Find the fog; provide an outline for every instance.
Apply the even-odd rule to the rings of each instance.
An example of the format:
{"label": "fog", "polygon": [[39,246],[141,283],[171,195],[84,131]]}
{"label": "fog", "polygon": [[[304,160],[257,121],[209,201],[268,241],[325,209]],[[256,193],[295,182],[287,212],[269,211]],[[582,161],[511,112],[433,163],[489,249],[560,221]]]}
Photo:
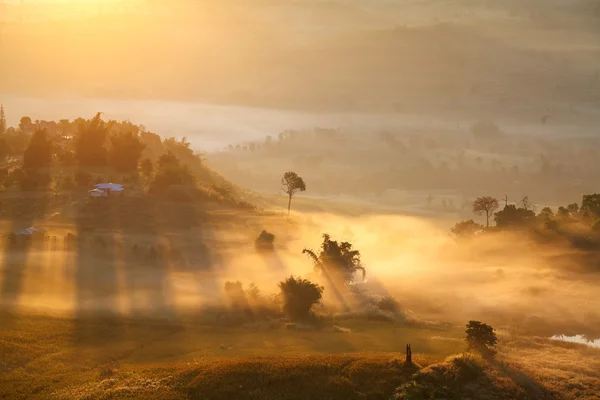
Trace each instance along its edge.
{"label": "fog", "polygon": [[[599,278],[572,266],[581,259],[566,249],[543,249],[514,238],[495,236],[463,248],[446,234],[453,221],[470,215],[468,202],[477,195],[511,196],[511,203],[528,194],[541,206],[578,201],[582,194],[596,190],[600,83],[600,35],[597,4],[588,1],[443,3],[431,2],[256,2],[144,2],[144,7],[125,1],[100,8],[80,5],[81,9],[5,6],[0,44],[0,90],[9,125],[15,126],[25,114],[34,120],[89,117],[100,111],[106,119],[129,120],[165,137],[187,137],[196,151],[206,153],[209,165],[242,188],[275,192],[281,172],[293,168],[310,181],[308,197],[360,200],[370,212],[336,212],[336,205],[301,204],[294,228],[279,222],[273,229],[282,239],[275,255],[266,259],[255,254],[251,245],[257,231],[211,227],[207,247],[216,249],[210,257],[194,254],[194,243],[180,237],[189,257],[188,269],[168,265],[160,270],[129,267],[115,256],[109,269],[93,272],[92,266],[107,263],[93,255],[34,250],[21,260],[25,266],[3,274],[4,303],[71,312],[76,309],[113,309],[126,314],[157,307],[156,300],[175,314],[218,297],[225,279],[257,283],[265,292],[277,292],[277,282],[292,273],[306,275],[312,266],[300,253],[304,246],[317,247],[323,231],[339,237],[351,231],[353,243],[361,250],[370,274],[363,288],[374,295],[393,294],[411,317],[421,320],[459,321],[480,317],[549,334],[597,334],[599,304],[593,290]],[[481,120],[495,124],[494,137],[478,137],[473,128]],[[278,139],[276,147],[266,148],[266,140],[290,129],[300,133]],[[104,282],[104,290],[88,290],[87,283]],[[393,206],[395,212],[423,217],[385,215]],[[251,143],[261,150],[235,150]],[[13,256],[7,252],[3,269],[7,270]],[[433,205],[424,206],[426,197],[434,193]],[[329,208],[328,214],[316,214],[318,208]]]}
{"label": "fog", "polygon": [[[226,305],[223,291],[223,282],[240,280],[246,287],[255,282],[263,294],[278,293],[277,283],[292,274],[311,277],[312,261],[300,253],[304,247],[318,249],[321,233],[330,233],[334,239],[350,241],[360,251],[367,270],[367,281],[355,284],[366,297],[394,296],[401,305],[403,315],[411,321],[462,324],[465,320],[482,318],[499,326],[539,335],[583,335],[596,339],[600,334],[599,300],[596,292],[600,278],[594,271],[597,260],[590,261],[571,249],[539,246],[523,237],[498,234],[466,244],[458,243],[443,230],[423,219],[390,215],[354,218],[342,217],[331,214],[296,215],[298,223],[293,225],[271,221],[270,228],[278,238],[276,252],[270,255],[257,254],[251,237],[257,231],[250,229],[228,230],[225,222],[215,225],[211,231],[199,230],[186,239],[182,236],[178,244],[188,259],[186,264],[152,264],[132,265],[123,257],[102,257],[95,254],[32,250],[26,257],[22,268],[15,270],[16,254],[4,255],[2,276],[3,304],[32,311],[84,315],[89,312],[112,312],[131,317],[146,315],[165,316],[176,319],[190,313],[202,313],[203,306]],[[344,297],[358,316],[368,307],[363,297],[356,298],[348,294]],[[325,312],[340,313],[339,305],[325,288]],[[198,246],[198,237],[203,237],[209,252],[202,252]],[[154,238],[158,242],[174,239],[172,232]],[[134,238],[125,235],[121,239],[127,249]]]}

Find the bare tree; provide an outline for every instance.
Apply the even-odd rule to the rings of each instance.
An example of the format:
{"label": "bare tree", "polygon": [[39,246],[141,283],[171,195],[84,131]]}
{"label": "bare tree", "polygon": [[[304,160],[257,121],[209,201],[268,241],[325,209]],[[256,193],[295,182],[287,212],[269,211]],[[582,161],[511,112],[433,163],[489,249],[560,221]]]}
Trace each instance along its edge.
{"label": "bare tree", "polygon": [[289,198],[288,207],[288,215],[290,214],[292,197],[299,191],[306,191],[306,186],[303,180],[297,173],[293,172],[286,172],[283,177],[281,183],[283,187],[284,192],[288,194]]}
{"label": "bare tree", "polygon": [[484,212],[486,216],[486,227],[489,227],[489,218],[492,213],[499,208],[499,203],[497,199],[493,197],[489,196],[483,196],[485,197],[480,197],[476,199],[473,203],[473,212],[477,215],[482,215]]}

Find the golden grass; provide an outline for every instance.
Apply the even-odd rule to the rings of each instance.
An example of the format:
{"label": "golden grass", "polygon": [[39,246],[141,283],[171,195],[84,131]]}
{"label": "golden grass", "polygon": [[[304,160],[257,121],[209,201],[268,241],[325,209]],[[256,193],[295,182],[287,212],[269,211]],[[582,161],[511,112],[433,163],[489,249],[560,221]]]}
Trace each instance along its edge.
{"label": "golden grass", "polygon": [[[203,325],[193,321],[123,320],[112,317],[78,318],[2,314],[0,320],[0,398],[15,399],[278,399],[389,399],[397,387],[407,388],[415,380],[424,384],[442,384],[459,396],[445,398],[497,398],[542,399],[546,398],[597,399],[600,392],[600,350],[541,338],[502,337],[498,360],[490,363],[475,359],[475,376],[469,374],[469,363],[447,357],[464,349],[460,331],[444,331],[398,325],[387,322],[352,320],[342,321],[351,332],[339,333],[329,328],[318,331],[289,331],[281,327]],[[412,358],[422,369],[417,377],[412,376],[414,371],[402,367],[403,351],[405,343],[411,343],[416,352]]]}
{"label": "golden grass", "polygon": [[414,343],[416,361],[425,365],[438,361],[462,348],[462,343],[439,340],[433,336],[455,337],[457,333],[405,327],[386,322],[350,320],[342,322],[352,332],[340,333],[334,331],[333,326],[313,331],[291,331],[254,324],[250,326],[230,327],[203,325],[193,321],[121,320],[112,317],[78,318],[3,314],[0,319],[0,398],[20,399],[51,398],[83,399],[110,398],[254,398],[258,399],[301,398],[301,391],[316,396],[322,392],[333,398],[362,398],[361,393],[369,394],[369,398],[387,398],[403,378],[397,374],[397,366],[387,366],[394,358],[401,357],[406,342]]}

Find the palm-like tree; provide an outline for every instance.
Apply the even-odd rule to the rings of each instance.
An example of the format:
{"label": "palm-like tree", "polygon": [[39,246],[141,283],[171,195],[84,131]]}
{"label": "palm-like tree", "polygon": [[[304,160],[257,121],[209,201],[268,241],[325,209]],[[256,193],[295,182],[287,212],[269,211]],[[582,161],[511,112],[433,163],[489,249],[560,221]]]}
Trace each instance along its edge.
{"label": "palm-like tree", "polygon": [[320,252],[318,256],[315,252],[309,249],[304,249],[302,253],[308,255],[313,261],[315,269],[326,276],[330,280],[341,281],[348,284],[353,283],[356,272],[361,270],[363,282],[366,276],[366,270],[361,263],[360,252],[352,249],[352,244],[348,242],[339,242],[331,240],[330,235],[324,234]]}

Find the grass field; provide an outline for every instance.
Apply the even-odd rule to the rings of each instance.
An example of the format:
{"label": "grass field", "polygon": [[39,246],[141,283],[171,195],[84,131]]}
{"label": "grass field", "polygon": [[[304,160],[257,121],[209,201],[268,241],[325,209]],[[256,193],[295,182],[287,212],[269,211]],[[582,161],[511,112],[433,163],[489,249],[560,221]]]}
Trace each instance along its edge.
{"label": "grass field", "polygon": [[288,330],[281,324],[252,324],[234,327],[203,325],[190,321],[140,320],[120,320],[113,317],[80,318],[3,314],[0,323],[0,352],[1,358],[0,397],[10,399],[47,398],[179,398],[308,398],[360,398],[359,393],[369,394],[369,398],[386,398],[406,377],[388,363],[401,356],[406,343],[412,343],[416,361],[425,366],[463,349],[459,331],[441,332],[437,330],[396,325],[389,322],[359,321],[344,321],[345,333],[334,332],[329,326],[315,331]]}
{"label": "grass field", "polygon": [[[3,314],[0,323],[0,399],[262,399],[389,399],[396,388],[416,380],[464,393],[469,388],[454,377],[465,373],[444,362],[449,355],[463,352],[464,346],[459,329],[437,330],[374,321],[345,321],[346,333],[333,332],[329,327],[319,331],[286,330],[281,324],[260,328],[255,325],[231,327],[199,324],[193,321],[121,320],[110,317],[78,318]],[[564,399],[597,399],[600,387],[600,350],[564,342],[504,335],[501,342],[500,359],[491,363],[476,359],[478,375],[471,378],[480,391],[478,398]],[[414,369],[403,367],[404,345],[410,342],[415,350],[414,361],[424,370],[413,378]],[[485,397],[487,393],[502,397]]]}
{"label": "grass field", "polygon": [[[289,219],[277,213],[247,211],[212,205],[177,205],[139,197],[97,208],[77,199],[59,204],[16,203],[4,198],[3,204],[23,211],[6,215],[0,226],[4,231],[31,225],[48,227],[50,236],[77,235],[75,246],[64,248],[49,240],[15,248],[5,242],[0,271],[0,399],[390,399],[395,393],[399,399],[476,399],[598,399],[600,384],[600,349],[515,333],[519,318],[546,324],[549,336],[570,328],[580,334],[594,329],[595,275],[554,265],[524,243],[503,247],[508,238],[495,238],[497,255],[462,254],[431,222],[408,217],[365,215],[359,206],[322,203],[320,210],[310,208],[320,202],[304,199],[298,202],[299,210]],[[277,290],[277,282],[292,273],[301,275],[311,271],[311,263],[300,254],[303,246],[316,247],[325,228],[337,238],[348,236],[363,252],[371,280],[360,289],[375,297],[390,294],[401,303],[397,318],[381,318],[369,312],[371,297],[355,298],[352,313],[338,312],[327,299],[317,311],[322,322],[314,327],[287,324],[280,310],[254,313],[240,318],[223,303],[222,282],[231,279],[257,283],[266,299]],[[453,361],[452,356],[464,352],[464,322],[480,317],[498,327],[501,337],[498,360]],[[268,257],[257,254],[252,243],[262,228],[277,234],[276,251]],[[403,367],[405,344],[411,344],[419,370]],[[132,250],[136,244],[144,252],[152,245],[163,254],[151,259]],[[177,260],[166,256],[174,250],[181,254]],[[433,391],[436,387],[445,388],[444,395]],[[479,387],[481,392],[473,396],[473,387]]]}

